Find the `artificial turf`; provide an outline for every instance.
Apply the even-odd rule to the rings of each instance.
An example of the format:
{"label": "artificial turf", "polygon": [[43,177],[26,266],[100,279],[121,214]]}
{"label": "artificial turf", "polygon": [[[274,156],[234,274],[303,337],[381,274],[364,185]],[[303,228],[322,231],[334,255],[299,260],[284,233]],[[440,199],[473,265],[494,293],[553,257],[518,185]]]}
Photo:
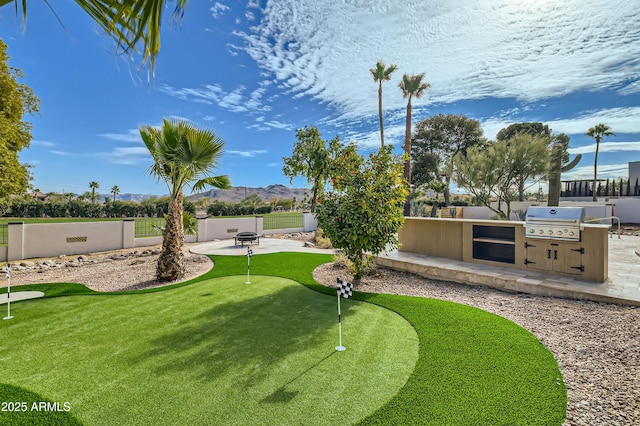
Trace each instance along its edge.
{"label": "artificial turf", "polygon": [[[563,423],[566,409],[566,389],[556,362],[552,355],[532,334],[504,318],[470,307],[449,302],[414,297],[357,293],[353,296],[370,304],[347,301],[345,323],[355,326],[356,318],[366,321],[367,315],[355,314],[357,308],[378,305],[398,313],[412,325],[419,340],[419,345],[405,333],[400,344],[392,344],[375,334],[359,336],[369,342],[371,349],[358,355],[356,342],[347,340],[348,351],[342,353],[314,351],[315,344],[331,349],[335,339],[335,297],[310,296],[309,302],[300,305],[301,315],[325,305],[329,316],[324,321],[304,319],[315,325],[295,334],[296,350],[270,347],[268,351],[253,349],[257,356],[238,355],[243,362],[224,360],[222,347],[239,345],[257,346],[268,327],[265,318],[291,326],[276,308],[284,292],[291,297],[289,304],[298,305],[301,287],[292,283],[284,286],[289,290],[262,295],[259,306],[247,305],[242,295],[250,288],[261,288],[260,284],[244,285],[245,276],[206,281],[215,277],[226,277],[246,271],[246,257],[212,256],[216,266],[201,278],[173,287],[184,287],[156,294],[61,298],[51,307],[44,301],[21,302],[17,307],[33,314],[19,313],[30,324],[58,324],[52,318],[60,318],[61,304],[80,304],[76,315],[88,315],[87,322],[118,324],[141,310],[130,322],[145,324],[145,333],[154,328],[164,330],[162,336],[154,339],[142,333],[148,347],[136,357],[119,360],[128,368],[106,378],[93,366],[103,363],[120,370],[110,361],[114,354],[127,353],[124,337],[130,327],[111,330],[107,339],[101,326],[87,328],[81,321],[70,321],[66,327],[56,326],[51,332],[70,334],[77,337],[61,339],[69,352],[77,351],[80,335],[94,348],[77,367],[77,374],[85,374],[95,380],[83,388],[66,381],[68,370],[59,366],[54,368],[55,374],[8,380],[5,372],[0,372],[0,382],[24,387],[50,399],[75,389],[75,396],[84,403],[94,393],[116,391],[120,385],[135,390],[121,395],[113,406],[125,409],[136,400],[137,413],[129,413],[126,424],[151,424],[157,411],[167,420],[173,407],[166,407],[157,399],[170,388],[176,404],[185,404],[188,408],[179,412],[180,423],[218,423],[337,424],[469,424],[550,425]],[[321,292],[335,295],[334,291],[314,283],[311,272],[317,265],[331,260],[331,256],[294,253],[279,253],[252,257],[252,274],[288,278]],[[206,309],[198,314],[183,311],[170,333],[165,327],[171,323],[174,294],[203,291],[199,298],[217,300],[223,282],[233,283],[226,293],[236,301],[228,301],[224,309]],[[196,387],[193,382],[214,380],[201,360],[211,355],[211,350],[223,369],[237,374],[216,383],[215,389],[225,389],[225,398],[221,403],[213,393]],[[333,379],[342,373],[333,363],[339,357],[353,359],[348,368],[367,367],[352,377],[355,382],[367,383],[363,389],[347,391]],[[390,364],[384,372],[376,371],[378,364],[369,364],[381,352],[383,361],[392,356],[409,366],[410,376],[399,379]],[[267,408],[260,412],[245,408],[246,389],[264,383],[269,392],[260,400]],[[335,410],[321,403],[337,393],[346,397],[342,403],[350,411],[358,410],[352,417],[333,417]],[[394,392],[381,397],[362,409],[380,390],[370,381],[381,375],[386,380],[396,379]],[[104,409],[97,398],[89,415],[72,409],[71,414],[89,424],[97,423]],[[366,329],[384,332],[396,316],[391,314]],[[206,404],[231,407],[223,417],[215,418]],[[0,359],[22,364],[18,354],[0,350]],[[21,351],[35,354],[39,339],[30,338]],[[166,309],[154,309],[154,298],[166,299]],[[303,413],[303,421],[289,416],[289,407]],[[4,342],[12,327],[0,323]],[[310,340],[309,334],[325,336],[326,342]],[[32,287],[50,295],[45,284]],[[309,384],[301,378],[317,373]],[[29,333],[26,329],[11,336],[22,337]],[[240,409],[249,414],[231,418]],[[314,398],[302,392],[313,388]],[[185,378],[190,379],[180,386],[172,386]],[[242,318],[239,330],[231,327]],[[203,392],[200,398],[191,397],[194,392]],[[212,330],[203,324],[218,323]],[[53,384],[39,384],[46,377]],[[245,391],[234,394],[236,386]],[[110,305],[120,306],[114,313]],[[272,278],[258,277],[270,283]],[[299,377],[292,371],[304,371]],[[72,285],[69,290],[81,291]],[[54,348],[49,347],[49,359]]]}

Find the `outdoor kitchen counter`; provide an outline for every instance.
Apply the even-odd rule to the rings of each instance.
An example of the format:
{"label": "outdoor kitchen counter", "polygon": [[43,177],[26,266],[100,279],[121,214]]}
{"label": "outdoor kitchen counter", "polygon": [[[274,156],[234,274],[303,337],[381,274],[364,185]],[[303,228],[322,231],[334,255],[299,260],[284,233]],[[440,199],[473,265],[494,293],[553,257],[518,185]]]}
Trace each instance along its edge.
{"label": "outdoor kitchen counter", "polygon": [[400,251],[454,259],[472,263],[479,263],[502,267],[543,272],[553,275],[570,277],[583,281],[604,282],[608,275],[608,233],[609,225],[591,224],[581,224],[580,241],[550,240],[526,238],[524,221],[430,218],[406,218],[403,226],[399,231]]}

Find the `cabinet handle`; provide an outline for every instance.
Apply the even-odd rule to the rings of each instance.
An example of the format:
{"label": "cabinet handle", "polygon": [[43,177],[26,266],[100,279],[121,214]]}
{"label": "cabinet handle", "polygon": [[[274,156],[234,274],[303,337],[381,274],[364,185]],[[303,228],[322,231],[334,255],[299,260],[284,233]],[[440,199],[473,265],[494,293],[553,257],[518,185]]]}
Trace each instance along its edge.
{"label": "cabinet handle", "polygon": [[554,260],[557,260],[557,250],[554,250]]}
{"label": "cabinet handle", "polygon": [[548,259],[551,259],[551,251],[549,248],[548,253]]}

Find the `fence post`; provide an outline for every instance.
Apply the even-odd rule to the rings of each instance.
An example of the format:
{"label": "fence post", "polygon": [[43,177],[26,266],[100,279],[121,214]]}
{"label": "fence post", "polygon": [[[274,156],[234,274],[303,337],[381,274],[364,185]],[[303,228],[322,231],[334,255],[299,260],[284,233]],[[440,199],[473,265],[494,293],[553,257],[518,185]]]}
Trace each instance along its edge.
{"label": "fence post", "polygon": [[256,216],[256,234],[261,235],[263,235],[264,231],[264,220],[263,216]]}
{"label": "fence post", "polygon": [[122,249],[135,247],[135,220],[131,218],[126,218],[128,219],[123,219],[122,224]]}
{"label": "fence post", "polygon": [[199,242],[207,241],[207,218],[200,218],[198,220],[197,237],[196,241]]}
{"label": "fence post", "polygon": [[7,232],[8,232],[7,239],[7,261],[18,260],[24,259],[24,230],[25,226],[23,222],[9,222]]}

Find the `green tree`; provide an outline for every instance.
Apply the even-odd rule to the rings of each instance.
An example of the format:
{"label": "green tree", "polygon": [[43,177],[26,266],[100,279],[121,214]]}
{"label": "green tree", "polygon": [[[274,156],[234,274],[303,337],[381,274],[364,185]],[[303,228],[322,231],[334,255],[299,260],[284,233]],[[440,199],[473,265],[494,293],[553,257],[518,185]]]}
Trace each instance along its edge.
{"label": "green tree", "polygon": [[607,124],[600,123],[595,126],[587,130],[586,136],[594,138],[596,142],[596,146],[594,162],[593,195],[593,202],[597,201],[597,195],[595,190],[597,183],[597,166],[599,150],[599,146],[601,141],[603,137],[608,136],[613,136],[615,135]]}
{"label": "green tree", "polygon": [[[142,66],[149,64],[152,73],[154,69],[156,57],[160,49],[160,31],[163,12],[169,8],[166,0],[74,0],[98,25],[104,32],[114,40],[118,51],[129,55],[139,51],[142,55]],[[17,15],[21,10],[25,23],[27,18],[27,0],[0,0],[0,8],[14,2]],[[189,0],[175,0],[175,5],[173,9],[173,18],[177,23],[181,20],[189,4]]]}
{"label": "green tree", "polygon": [[311,186],[311,213],[315,212],[316,208],[317,198],[324,190],[326,183],[329,178],[332,162],[332,158],[340,146],[339,136],[337,136],[327,144],[321,137],[317,127],[314,126],[310,127],[306,126],[302,129],[296,129],[297,140],[294,146],[293,152],[291,157],[283,157],[284,165],[282,170],[285,176],[289,177],[292,184],[295,176],[303,176]]}
{"label": "green tree", "polygon": [[[469,149],[466,156],[459,155],[454,158],[455,168],[455,179],[459,186],[465,189],[475,196],[477,202],[488,207],[503,219],[509,219],[511,215],[511,201],[515,199],[521,181],[528,179],[545,175],[549,161],[549,157],[546,140],[523,134],[518,134],[511,139],[490,143],[486,146],[476,146]],[[497,208],[492,205],[492,197],[497,198]]]}
{"label": "green tree", "polygon": [[89,188],[91,189],[91,199],[92,203],[95,203],[96,201],[96,195],[95,191],[99,188],[99,184],[97,182],[93,181],[92,180],[89,184]]}
{"label": "green tree", "polygon": [[184,203],[183,192],[185,186],[190,185],[193,191],[202,191],[208,186],[226,189],[231,185],[227,176],[210,176],[223,152],[224,142],[221,137],[208,130],[198,129],[185,121],[171,121],[164,119],[162,128],[149,126],[141,127],[140,134],[154,161],[148,172],[168,185],[170,196],[167,217],[163,237],[162,251],[157,263],[157,279],[164,281],[171,281],[179,279],[185,275],[184,257],[182,251],[184,237],[183,220]]}
{"label": "green tree", "polygon": [[501,141],[510,139],[517,134],[527,134],[550,139],[551,135],[551,129],[546,125],[540,122],[523,122],[521,123],[516,123],[502,129],[497,133],[496,138],[497,141]]}
{"label": "green tree", "polygon": [[39,100],[28,86],[17,82],[23,75],[22,71],[8,65],[10,59],[7,53],[7,45],[0,38],[0,153],[0,199],[12,195],[26,192],[31,177],[28,165],[20,163],[19,152],[29,147],[32,136],[30,123],[23,120],[26,114],[32,115],[39,113]]}
{"label": "green tree", "polygon": [[113,200],[114,202],[117,201],[117,196],[120,192],[120,188],[116,185],[111,188],[111,192],[113,195]]}
{"label": "green tree", "polygon": [[427,184],[432,181],[439,181],[442,176],[446,185],[444,191],[445,205],[450,206],[450,185],[452,174],[453,157],[460,153],[464,155],[469,148],[485,141],[483,136],[483,132],[479,121],[470,119],[464,115],[438,114],[420,121],[416,124],[412,142],[412,181],[413,185]]}
{"label": "green tree", "polygon": [[332,189],[321,199],[316,213],[319,225],[335,247],[343,250],[354,265],[354,279],[357,283],[367,271],[369,264],[364,252],[369,252],[375,255],[397,246],[397,231],[404,221],[402,209],[404,201],[408,194],[408,184],[403,177],[403,159],[392,155],[392,146],[384,146],[376,153],[371,153],[367,159],[357,153],[356,145],[350,145],[340,150],[337,156],[331,177]]}
{"label": "green tree", "polygon": [[375,68],[370,69],[370,73],[372,74],[374,82],[378,83],[378,98],[379,120],[380,128],[381,146],[384,146],[384,132],[383,119],[382,96],[382,85],[384,81],[389,81],[391,78],[391,74],[398,69],[397,65],[392,64],[386,67],[384,62],[380,59],[376,64]]}
{"label": "green tree", "polygon": [[[403,98],[407,99],[405,136],[404,147],[403,147],[406,154],[404,166],[404,177],[407,182],[411,183],[411,138],[412,116],[412,97],[418,99],[423,95],[425,91],[431,87],[429,83],[424,83],[422,80],[426,74],[422,73],[417,75],[410,75],[404,74],[399,84],[399,86],[403,94]],[[408,194],[404,206],[403,212],[405,216],[410,216],[410,200]]]}

